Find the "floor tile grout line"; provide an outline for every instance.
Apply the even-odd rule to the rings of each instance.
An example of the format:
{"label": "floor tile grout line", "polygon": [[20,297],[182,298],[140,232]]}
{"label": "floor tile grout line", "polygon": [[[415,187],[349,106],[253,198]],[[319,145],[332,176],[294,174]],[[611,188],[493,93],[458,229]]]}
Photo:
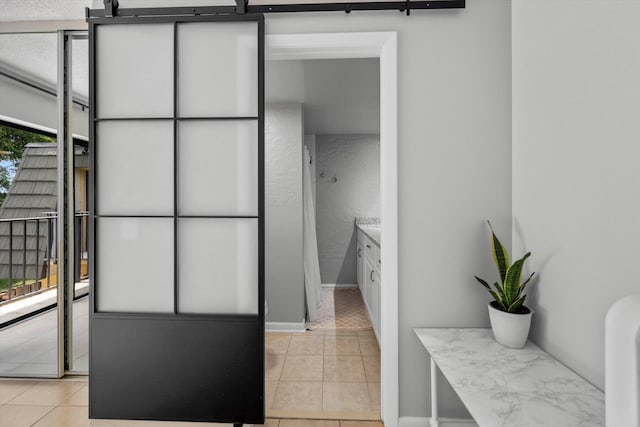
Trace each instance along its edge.
{"label": "floor tile grout line", "polygon": [[[320,403],[321,412],[324,411],[324,386],[325,382],[323,380],[321,383]],[[324,370],[323,372],[323,379],[324,377]]]}
{"label": "floor tile grout line", "polygon": [[30,390],[37,385],[41,383],[41,381],[37,381],[30,387],[29,387],[14,397],[9,401],[4,404],[7,405],[11,404],[11,402],[23,394]]}
{"label": "floor tile grout line", "polygon": [[[48,415],[54,411],[59,406],[53,406],[52,408],[43,415],[37,420],[33,423],[32,422],[31,427],[35,426],[38,423]],[[28,405],[31,406],[36,406],[34,405]]]}

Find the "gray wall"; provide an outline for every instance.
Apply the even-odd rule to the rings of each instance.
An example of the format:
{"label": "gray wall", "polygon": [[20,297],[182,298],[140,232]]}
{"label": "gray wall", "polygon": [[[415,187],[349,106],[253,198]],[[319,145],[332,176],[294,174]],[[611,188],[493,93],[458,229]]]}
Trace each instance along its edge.
{"label": "gray wall", "polygon": [[[398,154],[399,206],[399,323],[400,415],[405,416],[427,416],[429,412],[429,358],[412,331],[415,326],[488,326],[487,295],[473,280],[473,274],[489,276],[494,273],[489,253],[485,219],[491,219],[504,242],[511,241],[511,15],[510,0],[486,0],[479,2],[468,2],[465,10],[414,12],[410,17],[394,12],[318,13],[288,15],[267,15],[267,33],[300,33],[378,31],[398,31],[398,118],[399,140]],[[444,393],[441,410],[443,416],[465,415],[462,406],[451,394]]]}
{"label": "gray wall", "polygon": [[544,1],[514,0],[513,6],[513,175],[514,246],[520,252],[532,250],[530,269],[540,274],[532,290],[530,303],[534,310],[532,337],[536,342],[571,368],[602,389],[604,385],[604,321],[606,312],[612,303],[623,296],[640,292],[637,274],[637,257],[640,252],[640,114],[638,77],[640,73],[639,27],[640,2],[633,0],[606,1],[555,0],[553,4]]}
{"label": "gray wall", "polygon": [[272,102],[303,102],[305,125],[305,132],[309,134],[379,134],[380,116],[379,59],[375,58],[351,58],[346,59],[295,60],[287,61],[267,61],[265,68],[266,82],[266,99]]}
{"label": "gray wall", "polygon": [[[417,326],[488,326],[487,294],[474,283],[472,275],[489,276],[493,270],[487,247],[486,217],[492,220],[503,241],[511,241],[511,0],[469,1],[463,10],[413,11],[411,16],[395,12],[379,12],[267,14],[265,27],[268,34],[293,33],[396,31],[398,36],[398,154],[399,276],[399,390],[400,412],[401,416],[427,416],[429,412],[429,365],[427,355],[411,329]],[[440,410],[443,416],[465,415],[457,399],[445,390]],[[102,1],[94,0],[94,7],[102,7]],[[141,3],[129,0],[125,4],[132,6]]]}
{"label": "gray wall", "polygon": [[268,305],[267,322],[302,323],[304,315],[304,295],[302,215],[302,147],[303,140],[302,109],[301,104],[268,104],[265,109],[265,259],[265,288]]}
{"label": "gray wall", "polygon": [[[358,216],[379,217],[380,207],[380,139],[378,135],[317,135],[316,192],[317,190],[316,223],[321,280],[323,284],[357,284],[356,265],[356,234],[354,228],[354,218]],[[330,182],[335,175],[337,182]],[[325,177],[319,175],[324,171]]]}
{"label": "gray wall", "polygon": [[[16,82],[4,76],[0,76],[0,115],[2,115],[53,129],[57,129],[57,98],[54,96]],[[73,133],[77,135],[88,137],[88,109],[83,110],[74,103],[72,122]]]}
{"label": "gray wall", "polygon": [[378,134],[380,123],[380,101],[379,58],[360,58],[353,59],[309,60],[302,61],[303,65],[305,89],[305,98],[304,107],[306,132],[318,134]]}

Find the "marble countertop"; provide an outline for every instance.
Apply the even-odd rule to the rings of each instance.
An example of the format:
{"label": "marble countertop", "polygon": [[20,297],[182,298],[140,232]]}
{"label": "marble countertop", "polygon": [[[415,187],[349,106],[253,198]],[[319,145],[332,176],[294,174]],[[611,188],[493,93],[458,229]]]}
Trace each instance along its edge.
{"label": "marble countertop", "polygon": [[355,225],[361,230],[380,248],[381,236],[381,225],[359,224]]}
{"label": "marble countertop", "polygon": [[479,426],[496,427],[500,426],[509,427],[547,426],[552,427],[601,427],[605,426],[604,409],[604,393],[573,372],[534,344],[529,341],[524,349],[510,349],[502,346],[494,340],[491,330],[486,328],[414,328],[415,333],[453,387]]}
{"label": "marble countertop", "polygon": [[355,217],[355,223],[356,227],[360,229],[365,234],[380,248],[381,238],[381,227],[380,218],[374,217]]}

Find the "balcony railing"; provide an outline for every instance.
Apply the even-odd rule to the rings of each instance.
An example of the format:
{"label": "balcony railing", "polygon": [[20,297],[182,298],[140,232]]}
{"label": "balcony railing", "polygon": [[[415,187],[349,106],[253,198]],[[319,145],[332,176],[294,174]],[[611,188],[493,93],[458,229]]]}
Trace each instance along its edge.
{"label": "balcony railing", "polygon": [[[40,217],[4,219],[0,220],[0,305],[6,304],[19,298],[24,298],[40,293],[56,286],[58,282],[57,271],[57,241],[56,230],[57,214],[53,212]],[[76,282],[87,276],[87,250],[88,212],[76,212],[74,228],[75,266],[74,277]]]}

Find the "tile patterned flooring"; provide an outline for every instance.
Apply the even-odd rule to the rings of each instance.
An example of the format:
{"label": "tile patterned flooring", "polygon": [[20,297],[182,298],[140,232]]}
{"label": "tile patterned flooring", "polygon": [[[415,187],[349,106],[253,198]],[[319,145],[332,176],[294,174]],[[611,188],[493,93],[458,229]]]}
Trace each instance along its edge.
{"label": "tile patterned flooring", "polygon": [[304,333],[267,333],[265,341],[266,352],[265,367],[267,417],[292,418],[354,420],[380,420],[380,350],[372,329],[359,331],[334,329],[323,331],[308,331]]}
{"label": "tile patterned flooring", "polygon": [[[72,377],[59,380],[34,380],[0,379],[0,427],[146,427],[184,427],[207,426],[229,426],[229,424],[207,423],[145,421],[107,420],[88,420],[88,387],[86,377]],[[271,418],[266,420],[264,426],[271,427],[384,427],[381,422],[354,421],[340,420],[279,419]]]}
{"label": "tile patterned flooring", "polygon": [[307,329],[316,331],[323,330],[345,329],[360,330],[371,329],[372,327],[360,290],[357,288],[322,288],[322,302],[318,310],[316,321],[307,323]]}

